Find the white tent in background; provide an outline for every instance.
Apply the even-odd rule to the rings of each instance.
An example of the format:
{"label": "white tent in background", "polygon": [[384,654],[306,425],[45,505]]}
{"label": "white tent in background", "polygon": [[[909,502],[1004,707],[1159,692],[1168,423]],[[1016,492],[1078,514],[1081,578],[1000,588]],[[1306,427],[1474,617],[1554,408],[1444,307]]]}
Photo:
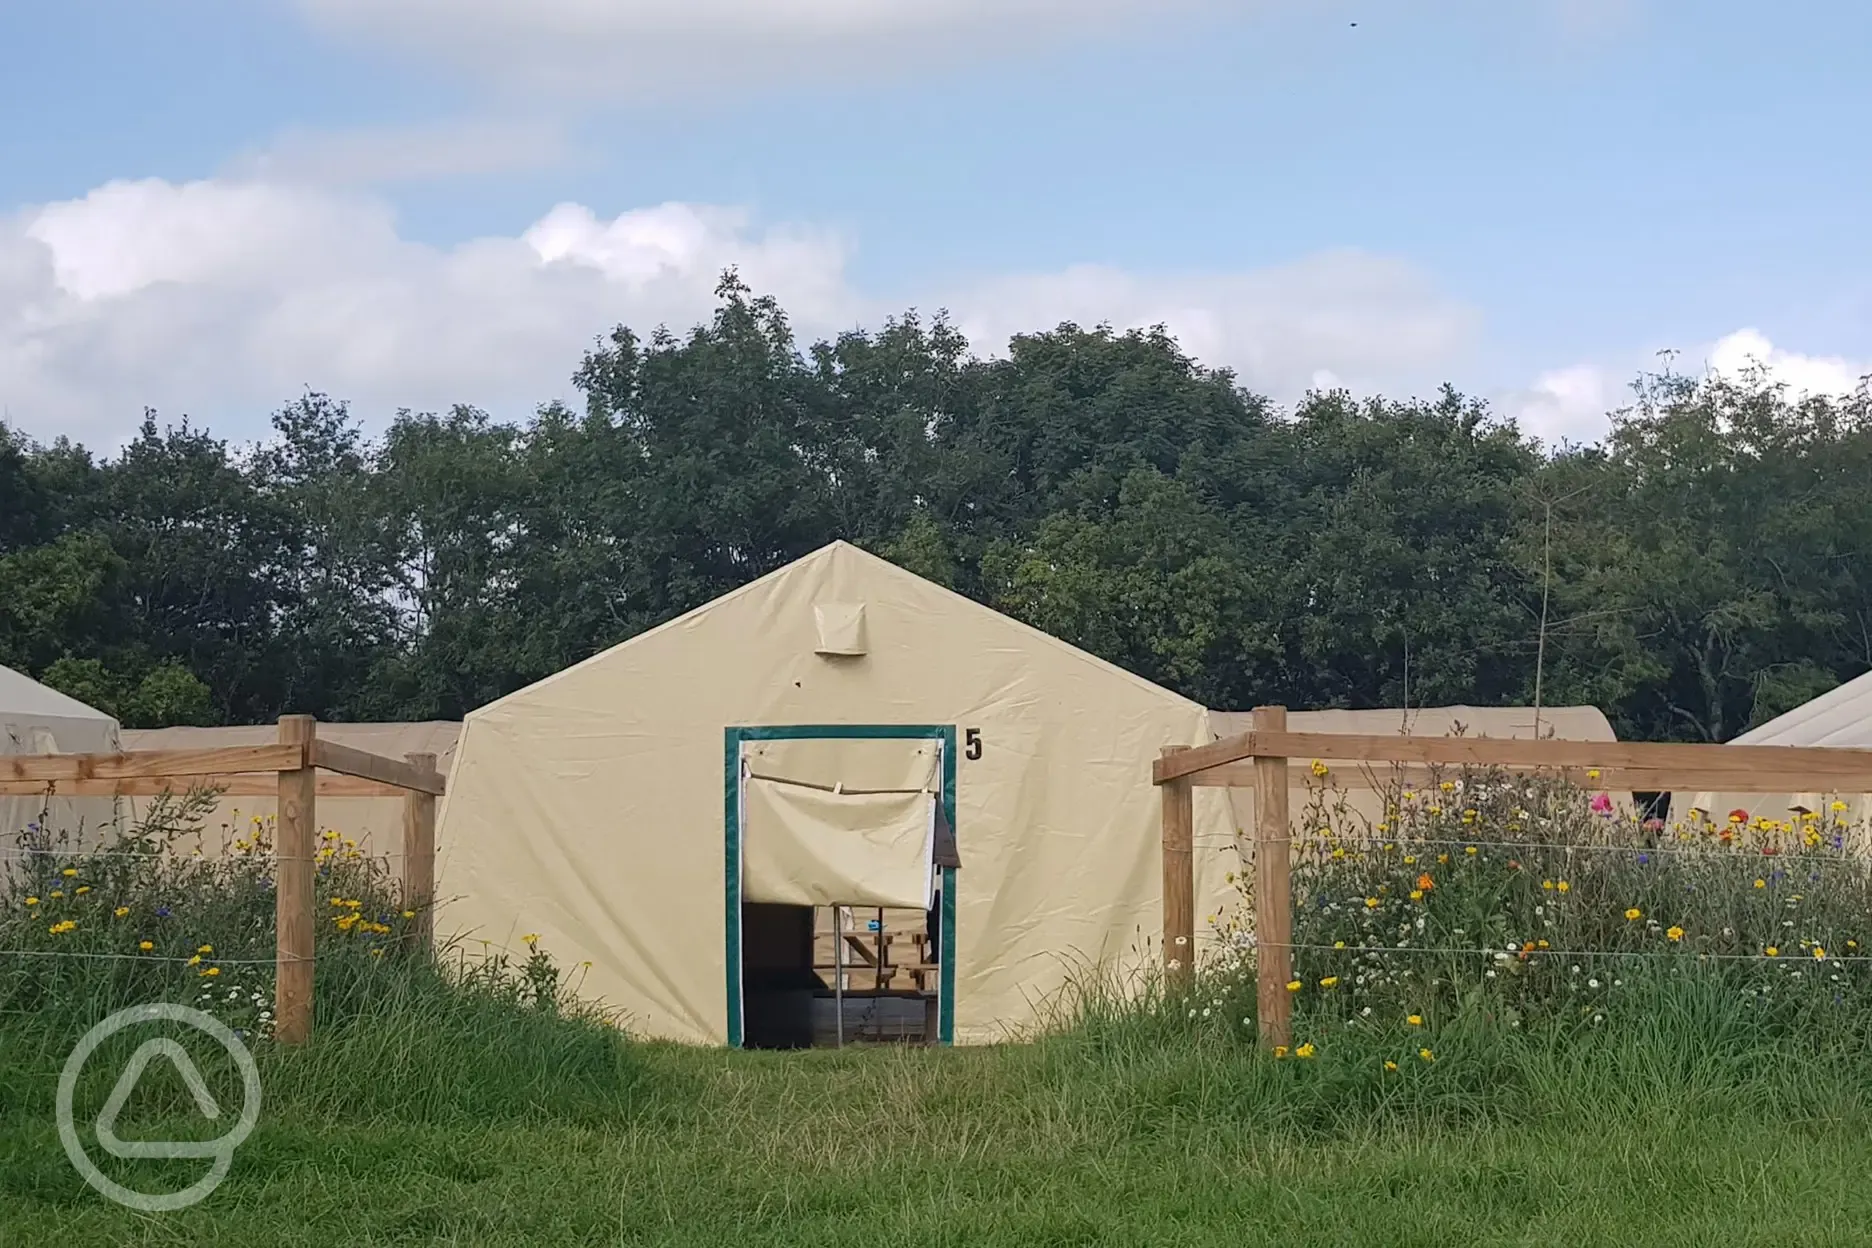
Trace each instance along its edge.
{"label": "white tent in background", "polygon": [[[1872,748],[1872,673],[1864,674],[1733,739],[1729,744]],[[1687,814],[1691,805],[1708,813],[1711,819],[1721,823],[1731,810],[1745,810],[1750,816],[1782,820],[1804,809],[1826,814],[1833,800],[1847,802],[1846,821],[1855,827],[1855,840],[1865,849],[1867,819],[1872,817],[1872,794],[1797,793],[1751,794],[1706,792],[1693,795],[1677,795],[1673,802],[1674,813]]]}
{"label": "white tent in background", "polygon": [[[114,753],[120,749],[119,725],[114,718],[9,668],[0,665],[0,754],[13,755],[61,753]],[[0,796],[0,853],[14,847],[16,838],[29,823],[44,825],[55,834],[67,833],[75,837],[109,829],[116,819],[117,802],[110,798],[46,799],[37,796]]]}

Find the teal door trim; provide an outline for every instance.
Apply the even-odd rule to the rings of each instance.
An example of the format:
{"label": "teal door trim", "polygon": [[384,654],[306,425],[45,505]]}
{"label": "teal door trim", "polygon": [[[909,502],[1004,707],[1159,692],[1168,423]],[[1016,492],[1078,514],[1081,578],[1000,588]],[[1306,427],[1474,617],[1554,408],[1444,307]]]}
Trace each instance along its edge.
{"label": "teal door trim", "polygon": [[[742,747],[746,742],[772,740],[938,740],[943,744],[941,802],[950,827],[960,837],[956,814],[957,732],[953,725],[791,725],[732,727],[724,729],[724,778],[726,985],[729,1045],[738,1049],[743,1043],[743,997],[741,943],[741,805]],[[942,871],[938,1003],[938,1041],[945,1046],[954,1042],[955,931],[957,870],[946,866]]]}

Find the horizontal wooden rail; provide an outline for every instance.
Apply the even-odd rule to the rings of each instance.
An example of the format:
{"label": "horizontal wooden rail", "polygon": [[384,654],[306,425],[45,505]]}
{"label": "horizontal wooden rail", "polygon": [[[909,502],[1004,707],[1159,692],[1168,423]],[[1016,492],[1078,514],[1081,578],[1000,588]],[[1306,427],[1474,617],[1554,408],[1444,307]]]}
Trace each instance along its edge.
{"label": "horizontal wooden rail", "polygon": [[[193,790],[212,790],[224,797],[277,797],[277,775],[244,773],[179,777],[150,777],[108,780],[34,781],[0,780],[0,796],[53,797],[153,797],[169,794],[179,797]],[[398,798],[410,791],[399,786],[343,775],[319,774],[315,785],[318,797],[347,798]]]}
{"label": "horizontal wooden rail", "polygon": [[1872,751],[1811,747],[1631,743],[1282,732],[1252,732],[1153,760],[1153,781],[1158,784],[1187,777],[1199,785],[1198,773],[1257,757],[1381,764],[1389,763],[1557,770],[1600,769],[1600,783],[1625,788],[1716,788],[1765,791],[1828,790],[1872,791]]}
{"label": "horizontal wooden rail", "polygon": [[404,790],[439,796],[445,791],[441,776],[432,770],[424,771],[407,762],[386,758],[329,741],[315,738],[311,743],[310,754],[313,766],[327,771],[370,781]]}
{"label": "horizontal wooden rail", "polygon": [[180,778],[233,773],[276,773],[304,768],[306,755],[305,746],[294,743],[184,750],[141,751],[110,754],[61,754],[0,757],[0,781],[60,781],[125,780],[172,777]]}

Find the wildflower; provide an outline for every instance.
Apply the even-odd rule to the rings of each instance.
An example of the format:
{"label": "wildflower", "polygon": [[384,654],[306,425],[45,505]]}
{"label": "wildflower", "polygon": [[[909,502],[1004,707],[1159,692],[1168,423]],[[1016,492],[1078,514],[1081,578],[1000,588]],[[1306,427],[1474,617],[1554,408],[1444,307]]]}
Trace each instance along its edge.
{"label": "wildflower", "polygon": [[[384,952],[382,948],[375,948],[370,951],[372,957],[382,957]],[[1209,1012],[1206,1008],[1203,1012],[1204,1016],[1208,1015]]]}
{"label": "wildflower", "polygon": [[1598,768],[1588,769],[1587,778],[1592,781],[1598,781],[1601,777],[1601,773]]}
{"label": "wildflower", "polygon": [[1680,942],[1683,938],[1684,934],[1684,929],[1680,926],[1674,925],[1666,930],[1666,935],[1669,940],[1673,942]]}
{"label": "wildflower", "polygon": [[1429,873],[1421,873],[1416,882],[1416,886],[1419,890],[1428,891],[1432,890],[1435,886],[1433,878]]}
{"label": "wildflower", "polygon": [[1739,808],[1731,811],[1728,815],[1728,821],[1733,824],[1744,824],[1748,822],[1749,817],[1747,811]]}
{"label": "wildflower", "polygon": [[1415,889],[1410,892],[1409,897],[1410,900],[1416,902],[1423,900],[1424,894],[1421,889]]}
{"label": "wildflower", "polygon": [[1449,856],[1446,852],[1438,855],[1438,863],[1446,865],[1449,861]]}
{"label": "wildflower", "polygon": [[1388,1072],[1395,1072],[1399,1069],[1396,1062],[1392,1060],[1386,1060],[1383,1064],[1384,1069]]}
{"label": "wildflower", "polygon": [[1432,1049],[1425,1047],[1419,1050],[1419,1054],[1420,1059],[1426,1062],[1435,1062],[1435,1056]]}
{"label": "wildflower", "polygon": [[74,878],[79,874],[76,868],[66,868],[61,871],[61,875],[66,878]]}
{"label": "wildflower", "polygon": [[[401,917],[407,920],[416,917],[416,911],[407,909],[402,912]],[[1211,922],[1214,922],[1214,916],[1211,916]]]}
{"label": "wildflower", "polygon": [[1543,890],[1552,891],[1555,887],[1554,881],[1550,880],[1543,880],[1542,885]]}
{"label": "wildflower", "polygon": [[1473,856],[1479,853],[1477,847],[1472,845],[1465,848],[1465,853],[1468,855]]}
{"label": "wildflower", "polygon": [[1294,993],[1300,992],[1303,986],[1302,981],[1296,979],[1290,981],[1285,985],[1288,991]]}
{"label": "wildflower", "polygon": [[159,906],[155,912],[157,918],[165,918],[170,917],[171,911],[169,907],[165,906]]}
{"label": "wildflower", "polygon": [[1406,855],[1403,859],[1403,863],[1406,865],[1415,865],[1416,861],[1416,857],[1413,855]]}
{"label": "wildflower", "polygon": [[24,899],[24,904],[28,906],[35,906],[40,904],[40,899],[36,896],[29,896]]}
{"label": "wildflower", "polygon": [[1294,1055],[1298,1058],[1305,1059],[1309,1059],[1315,1056],[1315,1046],[1310,1042],[1303,1043],[1294,1050]]}
{"label": "wildflower", "polygon": [[1311,765],[1312,774],[1317,777],[1323,777],[1329,774],[1329,767],[1322,761],[1318,760],[1314,760]]}
{"label": "wildflower", "polygon": [[138,946],[139,950],[147,952],[153,949],[153,942],[148,940],[144,940],[139,942]]}
{"label": "wildflower", "polygon": [[1284,1058],[1288,1055],[1289,1049],[1287,1045],[1276,1045],[1273,1050],[1273,1056],[1278,1059]]}
{"label": "wildflower", "polygon": [[204,955],[213,953],[213,945],[205,944],[198,948],[197,952]]}
{"label": "wildflower", "polygon": [[1408,1016],[1406,1020],[1407,1024],[1414,1027],[1422,1025],[1423,1020],[1421,1015],[1413,1013]]}
{"label": "wildflower", "polygon": [[1595,795],[1588,804],[1593,813],[1602,816],[1608,816],[1613,810],[1611,799],[1608,794],[1601,793]]}
{"label": "wildflower", "polygon": [[1323,978],[1319,982],[1319,986],[1324,989],[1330,989],[1334,987],[1338,984],[1339,980],[1338,976],[1328,976]]}
{"label": "wildflower", "polygon": [[1830,809],[1835,812],[1845,812],[1848,808],[1848,804],[1843,801],[1836,800],[1831,803]]}
{"label": "wildflower", "polygon": [[1364,902],[1366,909],[1375,909],[1379,907],[1380,903],[1378,897],[1367,897]]}
{"label": "wildflower", "polygon": [[118,906],[113,912],[114,917],[120,918],[129,914],[129,908],[125,906]]}
{"label": "wildflower", "polygon": [[1636,907],[1632,907],[1625,910],[1625,918],[1630,921],[1636,921],[1642,917],[1642,913],[1640,909]]}
{"label": "wildflower", "polygon": [[48,928],[49,934],[60,935],[73,931],[77,926],[76,922],[71,920],[65,920],[52,925]]}
{"label": "wildflower", "polygon": [[201,956],[197,954],[188,959],[187,964],[191,966],[198,965],[200,964],[202,960]]}
{"label": "wildflower", "polygon": [[87,885],[79,886],[75,891],[75,895],[83,895],[91,891],[91,886]]}
{"label": "wildflower", "polygon": [[220,973],[220,967],[209,967],[199,972],[199,975],[205,977],[217,977]]}
{"label": "wildflower", "polygon": [[1556,887],[1557,891],[1564,894],[1570,891],[1570,882],[1562,880],[1557,882]]}
{"label": "wildflower", "polygon": [[64,892],[61,890],[54,890],[48,895],[53,899],[60,899],[64,897]]}
{"label": "wildflower", "polygon": [[343,898],[334,896],[330,900],[330,904],[335,907],[343,907],[347,904]]}
{"label": "wildflower", "polygon": [[1779,954],[1779,950],[1777,946],[1770,945],[1765,948],[1764,953],[1769,958],[1776,958]]}
{"label": "wildflower", "polygon": [[1826,950],[1817,944],[1812,951],[1812,956],[1817,960],[1824,960],[1826,956]]}
{"label": "wildflower", "polygon": [[1450,781],[1443,781],[1439,786],[1440,790],[1446,793],[1455,791],[1456,785]]}
{"label": "wildflower", "polygon": [[1758,878],[1753,881],[1753,887],[1757,889],[1762,889],[1766,887],[1765,880]]}
{"label": "wildflower", "polygon": [[[540,938],[538,934],[534,933],[528,933],[522,937],[523,941],[530,947],[535,946]],[[1177,939],[1179,944],[1183,943],[1184,938],[1180,937]]]}

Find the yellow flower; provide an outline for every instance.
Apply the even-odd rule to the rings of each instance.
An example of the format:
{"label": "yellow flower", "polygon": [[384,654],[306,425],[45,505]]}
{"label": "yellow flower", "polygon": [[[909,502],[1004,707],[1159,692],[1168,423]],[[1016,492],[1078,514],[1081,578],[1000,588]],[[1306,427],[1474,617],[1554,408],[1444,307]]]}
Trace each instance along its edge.
{"label": "yellow flower", "polygon": [[79,886],[75,891],[75,895],[83,895],[91,891],[91,886],[86,885],[84,886]]}
{"label": "yellow flower", "polygon": [[1312,1058],[1315,1054],[1315,1046],[1310,1042],[1300,1044],[1294,1051],[1296,1057],[1304,1059]]}
{"label": "yellow flower", "polygon": [[351,899],[344,903],[346,907],[352,910],[358,910],[361,906],[361,900],[355,899]]}
{"label": "yellow flower", "polygon": [[1831,810],[1835,812],[1845,812],[1848,808],[1848,804],[1843,801],[1835,800],[1831,805]]}
{"label": "yellow flower", "polygon": [[1303,986],[1302,981],[1296,979],[1289,981],[1286,985],[1287,991],[1295,993],[1300,992]]}
{"label": "yellow flower", "polygon": [[198,973],[202,977],[213,977],[218,976],[220,972],[220,968],[216,967],[209,967]]}
{"label": "yellow flower", "polygon": [[1629,921],[1636,921],[1642,917],[1642,913],[1640,909],[1636,907],[1626,909],[1623,916]]}
{"label": "yellow flower", "polygon": [[416,912],[413,910],[405,910],[401,912],[404,919],[410,919],[416,917]]}
{"label": "yellow flower", "polygon": [[1563,880],[1556,883],[1556,889],[1561,893],[1566,893],[1570,891],[1570,882]]}
{"label": "yellow flower", "polygon": [[1413,855],[1406,855],[1403,859],[1403,863],[1406,865],[1415,865],[1416,861],[1416,857]]}
{"label": "yellow flower", "polygon": [[1668,939],[1673,942],[1677,942],[1681,941],[1684,935],[1684,929],[1680,926],[1674,925],[1667,930],[1666,934]]}
{"label": "yellow flower", "polygon": [[1824,960],[1826,956],[1826,952],[1823,947],[1816,945],[1812,951],[1812,956],[1817,960]]}
{"label": "yellow flower", "polygon": [[330,841],[338,839],[338,832],[328,829],[321,833],[322,840]]}
{"label": "yellow flower", "polygon": [[138,946],[139,950],[144,951],[149,951],[153,949],[153,942],[146,940],[142,940]]}
{"label": "yellow flower", "polygon": [[64,894],[62,890],[54,890],[48,895],[53,899],[59,899],[64,897]]}
{"label": "yellow flower", "polygon": [[1587,770],[1587,778],[1592,781],[1598,781],[1601,777],[1601,772],[1597,768]]}
{"label": "yellow flower", "polygon": [[1336,949],[1344,949],[1346,946],[1346,942],[1340,940],[1335,942],[1334,947]]}
{"label": "yellow flower", "polygon": [[129,908],[124,906],[118,906],[113,912],[114,916],[120,918],[129,914]]}
{"label": "yellow flower", "polygon": [[1388,1072],[1394,1072],[1398,1070],[1398,1066],[1396,1062],[1392,1060],[1386,1060],[1383,1064],[1384,1069]]}
{"label": "yellow flower", "polygon": [[1426,1062],[1432,1062],[1436,1059],[1433,1051],[1427,1047],[1419,1049],[1419,1057]]}
{"label": "yellow flower", "polygon": [[29,896],[24,899],[24,903],[28,906],[35,906],[40,904],[40,899],[36,896]]}
{"label": "yellow flower", "polygon": [[1472,856],[1477,854],[1478,850],[1476,846],[1469,846],[1465,848],[1465,854]]}
{"label": "yellow flower", "polygon": [[1330,770],[1326,764],[1319,760],[1314,760],[1311,765],[1312,774],[1317,777],[1323,777],[1327,775]]}
{"label": "yellow flower", "polygon": [[1542,885],[1543,890],[1552,891],[1555,887],[1554,881],[1550,880],[1543,880]]}
{"label": "yellow flower", "polygon": [[1413,1026],[1421,1026],[1423,1022],[1422,1016],[1414,1013],[1407,1016],[1406,1020],[1408,1025]]}
{"label": "yellow flower", "polygon": [[375,957],[379,957],[383,956],[383,949],[379,948],[371,949],[371,956]]}
{"label": "yellow flower", "polygon": [[197,952],[204,955],[213,953],[213,945],[205,944],[198,948]]}
{"label": "yellow flower", "polygon": [[1367,909],[1375,909],[1379,907],[1380,903],[1378,897],[1368,897],[1365,900],[1365,905]]}
{"label": "yellow flower", "polygon": [[1462,813],[1462,821],[1466,823],[1473,823],[1477,816],[1477,811],[1473,809],[1465,809]]}
{"label": "yellow flower", "polygon": [[1454,782],[1449,781],[1443,781],[1438,787],[1444,792],[1453,792],[1455,788]]}
{"label": "yellow flower", "polygon": [[1779,952],[1778,947],[1771,945],[1766,947],[1764,951],[1766,956],[1770,958],[1778,957]]}
{"label": "yellow flower", "polygon": [[76,868],[67,868],[61,871],[61,875],[66,878],[74,878],[79,874]]}
{"label": "yellow flower", "polygon": [[1765,880],[1758,878],[1753,881],[1753,887],[1757,889],[1761,889],[1765,888]]}
{"label": "yellow flower", "polygon": [[1346,851],[1342,848],[1336,847],[1332,850],[1331,857],[1335,860],[1343,860],[1346,856]]}
{"label": "yellow flower", "polygon": [[1439,864],[1447,864],[1449,861],[1449,856],[1446,852],[1438,855],[1438,860]]}
{"label": "yellow flower", "polygon": [[50,926],[48,930],[50,934],[59,935],[75,930],[77,924],[71,920],[66,920]]}
{"label": "yellow flower", "polygon": [[1409,897],[1411,901],[1421,901],[1424,896],[1423,890],[1419,889],[1415,889],[1410,892]]}
{"label": "yellow flower", "polygon": [[536,945],[540,938],[537,933],[528,933],[522,937],[524,943],[531,947]]}
{"label": "yellow flower", "polygon": [[1276,1045],[1273,1050],[1273,1056],[1276,1058],[1284,1058],[1288,1055],[1289,1049],[1287,1045]]}
{"label": "yellow flower", "polygon": [[189,958],[186,964],[192,966],[201,964],[202,959],[199,954]]}
{"label": "yellow flower", "polygon": [[1320,988],[1329,989],[1335,987],[1339,981],[1338,976],[1329,976],[1322,978],[1319,982]]}

